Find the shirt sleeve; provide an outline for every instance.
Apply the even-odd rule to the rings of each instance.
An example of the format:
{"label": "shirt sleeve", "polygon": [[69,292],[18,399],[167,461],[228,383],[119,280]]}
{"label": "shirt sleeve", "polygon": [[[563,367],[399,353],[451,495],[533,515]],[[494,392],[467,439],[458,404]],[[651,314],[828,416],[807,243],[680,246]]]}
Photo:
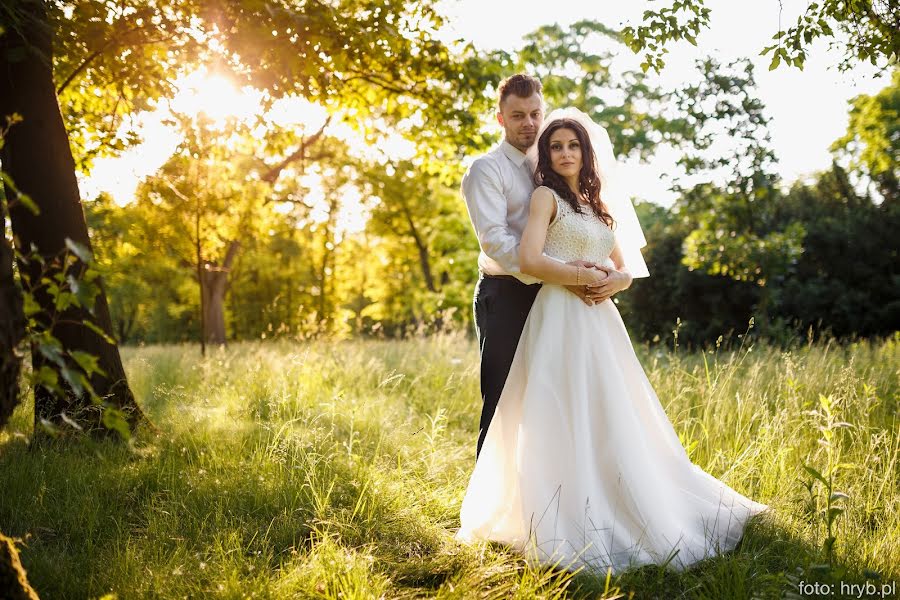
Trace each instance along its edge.
{"label": "shirt sleeve", "polygon": [[520,272],[518,255],[520,240],[510,231],[507,219],[507,200],[503,194],[499,167],[489,159],[483,157],[475,160],[464,177],[462,183],[462,191],[470,218],[476,233],[481,248],[485,254],[494,260],[509,274],[528,284],[539,282],[541,280]]}

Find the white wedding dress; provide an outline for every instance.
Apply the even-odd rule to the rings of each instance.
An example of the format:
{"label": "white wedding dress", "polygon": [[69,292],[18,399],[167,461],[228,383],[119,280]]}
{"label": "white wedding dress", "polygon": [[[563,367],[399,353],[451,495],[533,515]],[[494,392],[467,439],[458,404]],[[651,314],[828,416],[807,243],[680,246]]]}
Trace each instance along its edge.
{"label": "white wedding dress", "polygon": [[[456,538],[463,541],[489,540],[509,543],[531,562],[573,569],[583,566],[604,573],[610,567],[614,573],[647,563],[668,563],[678,571],[709,556],[734,549],[749,518],[769,508],[744,497],[691,462],[638,361],[620,315],[610,299],[591,307],[560,285],[544,284],[538,293],[523,330],[508,377],[461,505],[461,526]],[[549,226],[544,253],[567,262],[580,259],[613,265],[609,256],[615,244],[614,233],[585,206],[581,215],[556,195],[558,213]]]}

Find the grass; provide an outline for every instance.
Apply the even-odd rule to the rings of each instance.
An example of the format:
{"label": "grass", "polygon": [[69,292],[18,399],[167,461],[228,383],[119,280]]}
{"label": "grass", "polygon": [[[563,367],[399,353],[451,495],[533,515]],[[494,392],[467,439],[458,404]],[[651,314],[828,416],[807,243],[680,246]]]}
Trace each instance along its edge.
{"label": "grass", "polygon": [[463,546],[453,541],[459,507],[473,465],[479,403],[476,344],[462,336],[449,334],[425,339],[303,343],[275,342],[234,344],[201,360],[196,346],[126,348],[123,354],[133,391],[164,434],[138,433],[132,445],[71,439],[29,446],[32,406],[22,405],[0,439],[0,531],[20,539],[21,559],[36,590],[45,598],[143,597],[280,598],[615,598],[803,598],[800,582],[882,584],[900,580],[900,410],[900,336],[881,342],[804,345],[786,351],[762,345],[689,354],[639,346],[642,363],[693,461],[742,493],[774,507],[774,517],[755,521],[737,552],[711,559],[682,574],[651,566],[616,576],[535,569],[499,546]]}

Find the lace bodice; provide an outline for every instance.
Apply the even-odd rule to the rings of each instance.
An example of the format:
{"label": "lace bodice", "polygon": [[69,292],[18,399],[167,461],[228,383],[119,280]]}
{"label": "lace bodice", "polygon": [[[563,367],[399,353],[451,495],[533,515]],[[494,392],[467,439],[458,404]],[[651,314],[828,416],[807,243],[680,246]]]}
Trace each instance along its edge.
{"label": "lace bodice", "polygon": [[557,205],[556,216],[549,226],[543,252],[548,255],[566,262],[577,260],[585,260],[600,263],[607,259],[615,246],[615,234],[593,212],[590,207],[585,206],[581,214],[577,213],[566,201],[562,199],[551,189]]}

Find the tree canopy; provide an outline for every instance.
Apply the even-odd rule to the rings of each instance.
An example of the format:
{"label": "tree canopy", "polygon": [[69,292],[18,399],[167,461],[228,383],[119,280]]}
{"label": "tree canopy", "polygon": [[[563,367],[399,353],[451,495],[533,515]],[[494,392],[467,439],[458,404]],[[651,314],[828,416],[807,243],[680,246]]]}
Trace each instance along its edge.
{"label": "tree canopy", "polygon": [[[894,0],[821,0],[809,4],[793,25],[786,30],[779,28],[772,38],[775,43],[762,49],[760,55],[771,55],[770,71],[782,65],[792,66],[802,70],[811,46],[818,38],[828,40],[831,47],[839,50],[843,55],[837,66],[842,71],[847,71],[860,62],[868,62],[882,70],[887,70],[897,63],[900,53],[900,14]],[[705,0],[675,0],[670,5],[657,10],[645,10],[640,24],[623,29],[623,40],[635,53],[643,53],[644,59],[641,66],[645,72],[649,69],[659,72],[665,65],[664,57],[668,52],[667,45],[684,40],[696,47],[698,35],[710,27],[711,9],[706,7]],[[754,6],[753,10],[775,10],[767,7],[760,9]],[[779,16],[783,8],[779,2]]]}

